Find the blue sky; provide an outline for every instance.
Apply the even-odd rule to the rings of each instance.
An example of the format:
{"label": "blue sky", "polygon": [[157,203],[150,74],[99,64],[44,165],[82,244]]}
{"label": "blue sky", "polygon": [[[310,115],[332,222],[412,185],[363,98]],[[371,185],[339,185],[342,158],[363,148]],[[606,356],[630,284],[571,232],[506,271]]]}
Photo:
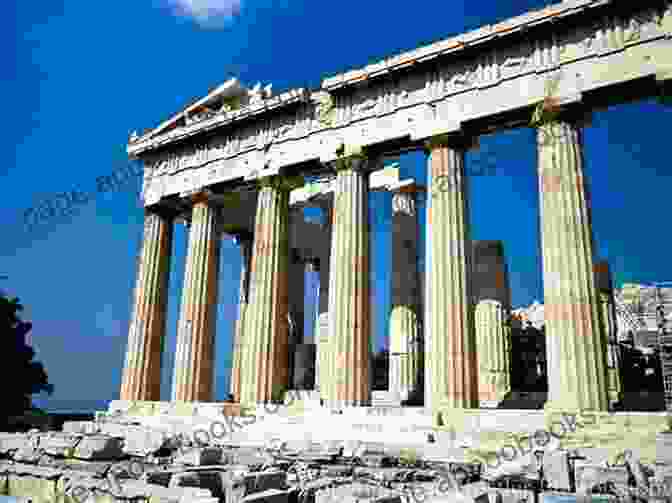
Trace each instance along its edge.
{"label": "blue sky", "polygon": [[[56,388],[53,400],[117,398],[120,381],[142,228],[138,178],[125,191],[98,195],[68,221],[53,221],[39,232],[25,232],[21,215],[43,198],[76,188],[92,194],[96,189],[96,177],[109,174],[126,163],[125,147],[130,131],[156,125],[195,98],[234,75],[247,84],[272,82],[274,91],[301,86],[318,87],[322,76],[462,31],[545,5],[541,1],[477,2],[438,2],[419,0],[410,5],[346,0],[334,4],[300,1],[244,0],[240,3],[206,0],[120,0],[102,4],[76,0],[22,3],[1,20],[7,50],[1,83],[7,116],[1,128],[7,152],[14,146],[14,161],[0,164],[4,209],[1,213],[0,262],[0,287],[21,298],[34,325],[32,341]],[[670,170],[666,153],[669,136],[669,110],[654,102],[642,102],[597,113],[585,134],[586,174],[592,185],[594,229],[598,255],[610,261],[617,282],[671,280],[669,217]],[[494,176],[472,177],[470,186],[473,238],[504,240],[510,271],[514,306],[542,298],[535,141],[532,130],[523,129],[482,138],[480,151],[467,153],[468,168],[474,172],[479,162],[494,166]],[[235,316],[240,264],[238,250],[231,241],[223,241],[216,365],[216,399],[227,394],[232,329]],[[377,347],[385,342],[384,318],[389,308],[389,195],[372,194],[374,332]],[[186,242],[183,228],[176,226],[162,395],[168,399]],[[403,174],[424,179],[424,155],[414,154],[402,158]]]}

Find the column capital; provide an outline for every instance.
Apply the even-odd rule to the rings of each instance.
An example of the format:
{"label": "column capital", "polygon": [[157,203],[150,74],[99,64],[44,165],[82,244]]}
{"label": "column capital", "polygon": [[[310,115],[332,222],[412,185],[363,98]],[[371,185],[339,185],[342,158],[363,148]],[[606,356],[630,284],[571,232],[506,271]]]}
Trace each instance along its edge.
{"label": "column capital", "polygon": [[342,171],[351,170],[364,170],[368,165],[369,157],[366,146],[341,144],[336,150],[337,159],[330,164],[337,173]]}
{"label": "column capital", "polygon": [[443,134],[434,136],[426,140],[424,145],[425,153],[429,154],[434,150],[438,148],[449,148],[467,150],[473,146],[477,142],[477,138],[471,137],[461,133],[458,134],[450,133]]}
{"label": "column capital", "polygon": [[202,188],[194,190],[184,192],[179,195],[188,201],[192,204],[197,204],[203,202],[211,202],[213,194],[211,190],[206,188]]}
{"label": "column capital", "polygon": [[257,182],[259,189],[267,188],[269,187],[275,190],[288,191],[301,187],[305,184],[303,177],[297,176],[269,175],[271,176],[264,177],[257,179]]}

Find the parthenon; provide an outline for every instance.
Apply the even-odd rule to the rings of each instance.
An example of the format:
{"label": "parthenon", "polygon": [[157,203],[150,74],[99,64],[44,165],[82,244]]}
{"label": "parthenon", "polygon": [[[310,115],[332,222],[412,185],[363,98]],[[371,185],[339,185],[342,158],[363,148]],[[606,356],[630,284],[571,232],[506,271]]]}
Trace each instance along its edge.
{"label": "parthenon", "polygon": [[[131,136],[127,154],[144,162],[145,230],[120,398],[127,401],[160,401],[161,354],[166,330],[167,289],[174,222],[184,222],[190,230],[178,333],[171,401],[212,402],[220,241],[225,235],[237,239],[243,259],[238,320],[235,330],[231,392],[241,405],[277,401],[297,380],[295,369],[313,365],[313,385],[324,403],[335,408],[367,406],[372,402],[371,376],[368,203],[369,190],[393,192],[392,309],[390,317],[390,390],[400,402],[421,391],[424,408],[468,409],[499,400],[508,387],[507,319],[510,308],[505,268],[489,267],[497,287],[485,289],[477,268],[468,215],[469,202],[463,157],[485,133],[523,127],[536,127],[548,378],[547,411],[607,411],[610,399],[610,368],[591,223],[590,193],[584,174],[582,129],[590,124],[591,112],[615,104],[669,93],[672,76],[672,4],[669,0],[620,3],[608,0],[568,0],[324,79],[319,89],[290,89],[274,96],[270,85],[247,88],[233,78],[151,130]],[[303,311],[303,275],[307,263],[320,273],[319,310],[314,350],[303,348],[289,327]],[[409,151],[427,153],[427,187],[403,178],[386,163]],[[417,268],[417,198],[427,197],[425,271]],[[305,206],[321,207],[327,216],[323,225],[305,223],[296,213]]]}

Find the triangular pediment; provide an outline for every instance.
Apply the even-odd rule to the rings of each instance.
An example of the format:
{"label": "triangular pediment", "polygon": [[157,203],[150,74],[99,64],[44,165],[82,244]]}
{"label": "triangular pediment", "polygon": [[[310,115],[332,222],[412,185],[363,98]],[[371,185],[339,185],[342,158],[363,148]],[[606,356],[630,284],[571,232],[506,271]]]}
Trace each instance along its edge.
{"label": "triangular pediment", "polygon": [[191,124],[214,116],[221,113],[236,110],[247,105],[251,102],[271,97],[271,84],[264,87],[259,82],[251,90],[245,87],[235,78],[231,78],[211,91],[205,96],[192,103],[155,128],[147,132],[140,137],[135,132],[131,137],[131,143],[155,137],[176,128],[187,126]]}

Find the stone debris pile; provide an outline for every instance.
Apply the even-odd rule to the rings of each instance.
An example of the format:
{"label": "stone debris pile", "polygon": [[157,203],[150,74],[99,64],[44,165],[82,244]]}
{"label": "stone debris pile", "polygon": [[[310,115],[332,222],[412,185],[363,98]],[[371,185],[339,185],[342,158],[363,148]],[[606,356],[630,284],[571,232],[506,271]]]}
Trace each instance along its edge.
{"label": "stone debris pile", "polygon": [[223,445],[206,444],[184,435],[170,436],[162,429],[109,418],[105,421],[64,423],[63,431],[16,433],[0,433],[0,494],[30,498],[35,503],[143,502],[160,503],[329,503],[333,502],[412,503],[460,501],[499,502],[542,501],[555,495],[564,500],[589,501],[588,493],[599,493],[612,500],[672,501],[672,464],[645,465],[630,452],[618,467],[609,463],[609,457],[602,449],[588,448],[569,451],[556,446],[541,455],[530,453],[496,468],[472,461],[466,448],[449,447],[438,434],[439,442],[403,447],[386,445],[380,442],[325,441],[321,442],[270,439],[262,447],[233,442]]}

